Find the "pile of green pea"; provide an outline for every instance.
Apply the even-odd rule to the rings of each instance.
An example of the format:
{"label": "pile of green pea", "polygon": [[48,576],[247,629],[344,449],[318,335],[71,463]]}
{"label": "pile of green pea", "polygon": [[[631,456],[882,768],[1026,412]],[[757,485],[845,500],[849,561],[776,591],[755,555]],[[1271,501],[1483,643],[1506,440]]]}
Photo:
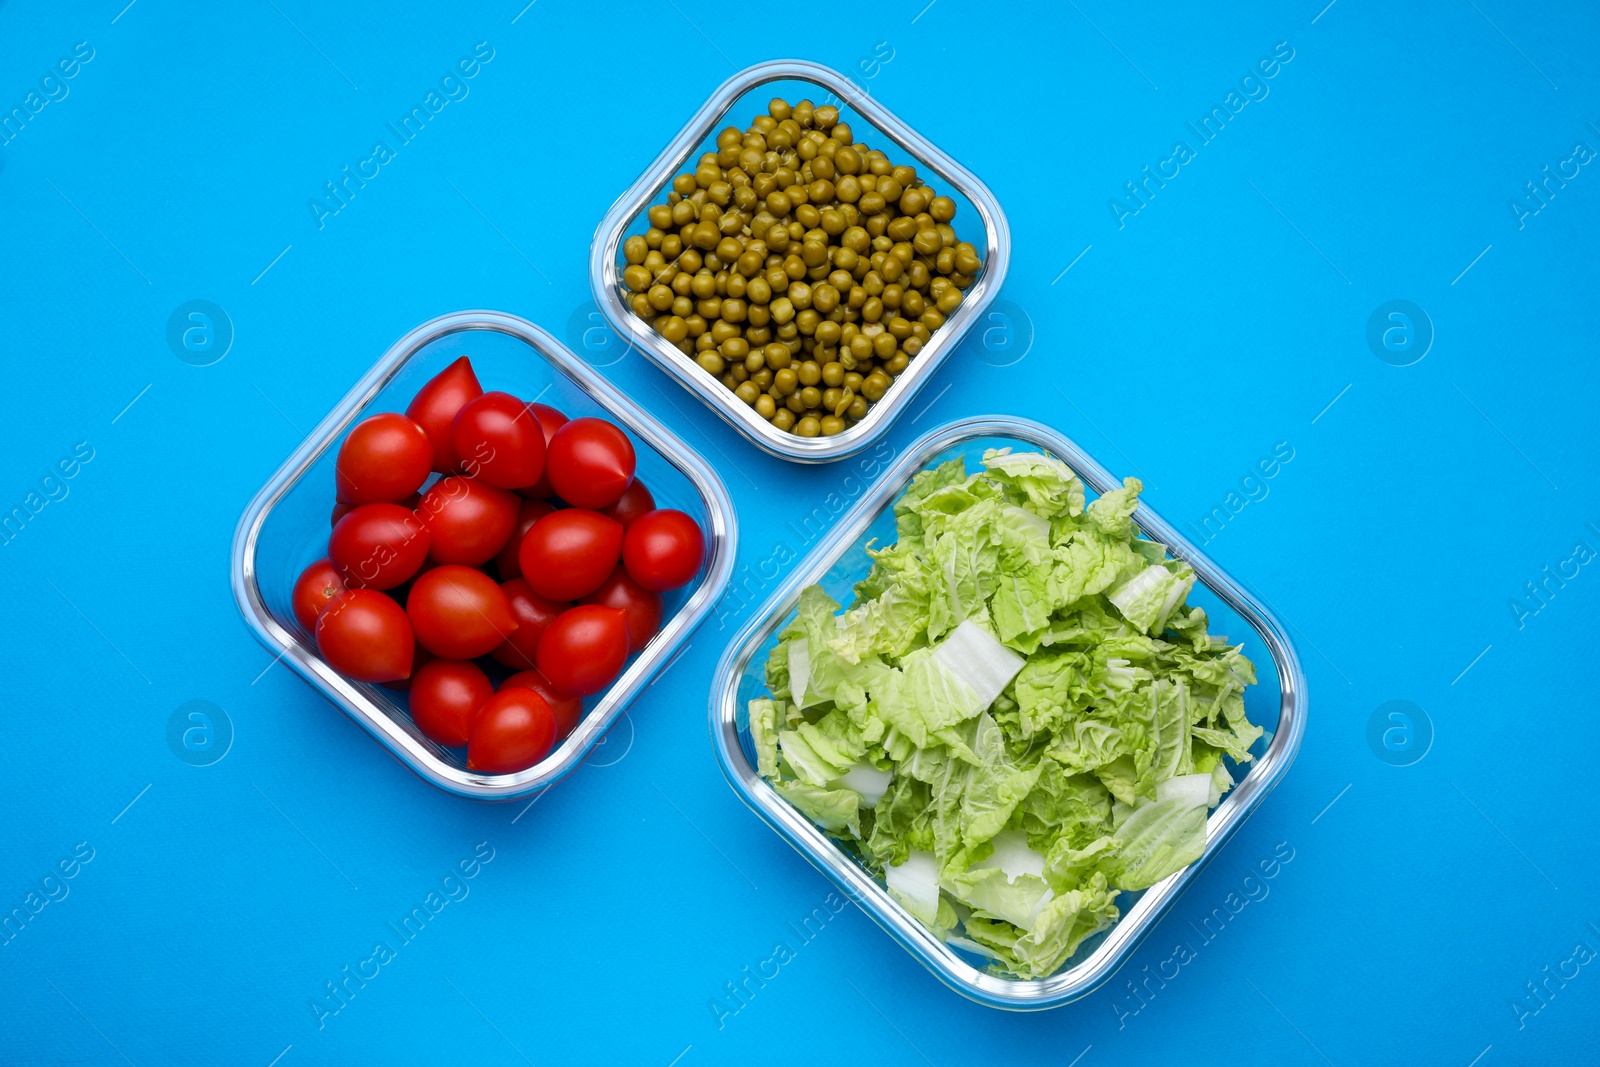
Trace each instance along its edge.
{"label": "pile of green pea", "polygon": [[857,143],[835,107],[775,100],[746,130],[726,127],[692,172],[675,177],[665,201],[648,208],[648,232],[624,240],[622,280],[632,310],[779,430],[805,437],[835,435],[867,414],[959,304],[983,265],[973,244],[958,240],[953,226],[956,203],[925,185],[912,166],[896,165],[882,152]]}

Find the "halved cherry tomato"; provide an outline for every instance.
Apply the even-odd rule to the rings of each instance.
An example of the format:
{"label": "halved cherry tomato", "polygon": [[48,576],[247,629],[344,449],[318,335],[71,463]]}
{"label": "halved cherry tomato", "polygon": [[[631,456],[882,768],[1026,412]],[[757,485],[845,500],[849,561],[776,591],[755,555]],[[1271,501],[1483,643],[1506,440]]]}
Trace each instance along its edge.
{"label": "halved cherry tomato", "polygon": [[534,667],[538,638],[547,624],[570,606],[567,602],[550,600],[533,591],[523,578],[515,578],[502,583],[501,587],[508,599],[512,612],[519,624],[517,630],[503,643],[490,653],[495,660],[515,670],[525,670]]}
{"label": "halved cherry tomato", "polygon": [[664,609],[663,597],[660,593],[646,588],[632,579],[623,566],[618,566],[607,580],[596,590],[580,600],[585,604],[599,604],[625,612],[630,654],[640,652],[660,628]]}
{"label": "halved cherry tomato", "polygon": [[488,653],[512,635],[518,624],[505,593],[489,576],[473,568],[456,565],[442,565],[427,571],[412,586],[405,609],[415,631],[417,641],[435,655],[449,659],[471,659]]}
{"label": "halved cherry tomato", "polygon": [[623,431],[608,421],[596,418],[577,418],[563,425],[550,440],[546,462],[549,481],[556,494],[572,506],[595,509],[608,507],[617,502],[634,478],[637,458],[631,443]]}
{"label": "halved cherry tomato", "polygon": [[297,621],[310,632],[315,630],[317,617],[327,604],[345,591],[347,587],[337,570],[327,558],[316,561],[306,568],[295,582],[291,599],[292,611]]}
{"label": "halved cherry tomato", "polygon": [[521,501],[516,524],[512,534],[495,558],[497,572],[502,582],[521,576],[519,553],[520,544],[527,531],[540,519],[555,510],[547,501],[530,499]]}
{"label": "halved cherry tomato", "polygon": [[405,415],[389,412],[375,415],[361,421],[347,435],[338,452],[335,473],[337,500],[354,505],[382,502],[398,502],[416,492],[428,477],[433,459],[432,446],[423,428]]}
{"label": "halved cherry tomato", "polygon": [[467,357],[462,356],[421,387],[404,413],[423,428],[433,449],[432,469],[442,474],[454,473],[458,468],[458,458],[453,444],[452,431],[453,420],[463,406],[483,392]]}
{"label": "halved cherry tomato", "polygon": [[467,745],[474,718],[481,707],[493,694],[494,688],[483,670],[472,662],[433,658],[416,669],[411,680],[409,705],[413,721],[426,737],[447,748]]}
{"label": "halved cherry tomato", "polygon": [[619,674],[627,659],[629,645],[625,612],[601,605],[584,604],[573,607],[548,624],[541,636],[536,655],[537,669],[558,691],[579,697],[591,695],[605,688]]}
{"label": "halved cherry tomato", "polygon": [[355,588],[346,591],[327,605],[317,619],[316,640],[321,657],[337,671],[357,681],[384,682],[408,677],[413,665],[414,641],[413,630],[405,612],[389,597],[373,589]]}
{"label": "halved cherry tomato", "polygon": [[546,445],[541,425],[527,404],[508,393],[491,391],[471,400],[456,415],[452,430],[452,441],[463,468],[470,475],[490,485],[510,489],[534,484],[543,473]]}
{"label": "halved cherry tomato", "polygon": [[375,503],[358,506],[340,519],[331,532],[328,545],[329,559],[348,585],[389,590],[415,575],[428,555],[431,539],[430,531],[413,512],[397,504]]}
{"label": "halved cherry tomato", "polygon": [[610,575],[620,555],[624,531],[619,523],[596,512],[580,508],[570,508],[553,512],[536,522],[523,538],[519,550],[519,563],[522,576],[535,592],[552,600],[575,600],[593,591]]}
{"label": "halved cherry tomato", "polygon": [[[544,433],[548,459],[548,445],[555,432],[569,421],[568,417],[557,409],[545,404],[533,403],[528,405],[539,421]],[[533,485],[516,489],[524,497],[535,499],[545,499],[555,495],[548,479],[547,469]]]}
{"label": "halved cherry tomato", "polygon": [[628,528],[624,538],[622,559],[630,575],[648,590],[665,591],[677,588],[691,581],[698,572],[704,559],[705,547],[704,537],[698,525],[685,513],[671,509],[657,509],[637,518]]}
{"label": "halved cherry tomato", "polygon": [[497,691],[519,687],[531,689],[545,699],[555,715],[557,726],[557,740],[563,738],[575,728],[582,716],[582,702],[580,698],[568,696],[558,691],[534,668],[513,674],[501,683]]}
{"label": "halved cherry tomato", "polygon": [[437,482],[424,493],[416,509],[416,514],[432,535],[430,557],[438,563],[477,566],[496,556],[509,539],[516,524],[519,501],[514,494],[467,477],[449,476]]}
{"label": "halved cherry tomato", "polygon": [[617,501],[609,507],[599,510],[604,514],[620,523],[626,528],[636,518],[656,508],[653,496],[645,485],[636,479],[628,487]]}
{"label": "halved cherry tomato", "polygon": [[547,702],[536,691],[521,687],[505,688],[491,697],[481,707],[473,724],[468,744],[467,769],[491,774],[513,773],[530,767],[546,755],[554,743],[557,727],[555,716]]}

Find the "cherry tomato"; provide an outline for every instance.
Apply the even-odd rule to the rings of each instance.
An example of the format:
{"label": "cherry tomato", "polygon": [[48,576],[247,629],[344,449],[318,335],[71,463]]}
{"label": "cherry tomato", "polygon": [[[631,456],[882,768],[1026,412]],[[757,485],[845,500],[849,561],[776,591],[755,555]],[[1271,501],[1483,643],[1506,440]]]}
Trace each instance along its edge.
{"label": "cherry tomato", "polygon": [[327,604],[345,591],[347,587],[336,569],[327,558],[316,561],[306,568],[295,582],[291,598],[292,610],[297,621],[310,632],[315,630],[317,617]]}
{"label": "cherry tomato", "polygon": [[[538,403],[528,405],[537,418],[543,430],[547,449],[547,466],[548,468],[548,445],[555,432],[569,421],[568,417],[556,408]],[[520,487],[516,490],[526,498],[545,499],[554,495],[554,491],[550,485],[547,468],[532,486]]]}
{"label": "cherry tomato", "polygon": [[426,737],[445,747],[460,747],[467,744],[475,715],[495,690],[483,670],[472,662],[433,658],[416,669],[411,680],[409,703],[412,719]]}
{"label": "cherry tomato", "polygon": [[416,509],[417,516],[432,534],[430,557],[438,563],[477,566],[496,556],[510,538],[518,517],[518,498],[508,491],[463,476],[451,476],[439,480],[424,493]]}
{"label": "cherry tomato", "polygon": [[635,518],[656,508],[652,494],[642,482],[634,480],[615,503],[599,511],[620,523],[626,528]]}
{"label": "cherry tomato", "polygon": [[514,670],[525,670],[534,667],[538,638],[547,624],[571,605],[566,602],[550,600],[533,591],[523,578],[515,578],[502,583],[501,587],[508,599],[512,612],[519,624],[517,630],[503,643],[490,653],[495,660]]}
{"label": "cherry tomato", "polygon": [[665,591],[680,587],[694,578],[704,561],[705,547],[703,534],[692,518],[679,510],[657,509],[637,518],[628,528],[624,537],[622,557],[629,574],[648,590]]}
{"label": "cherry tomato", "polygon": [[433,451],[432,469],[442,474],[454,473],[458,468],[458,459],[453,442],[452,425],[457,414],[466,403],[482,394],[482,389],[467,357],[462,356],[428,382],[417,392],[405,414],[424,429]]}
{"label": "cherry tomato", "polygon": [[532,485],[540,478],[544,468],[546,445],[542,425],[527,404],[507,392],[487,392],[463,405],[453,422],[452,441],[464,468],[472,476],[497,487],[509,489]]}
{"label": "cherry tomato", "polygon": [[397,504],[375,503],[358,506],[340,519],[330,534],[328,550],[330,560],[348,584],[382,590],[398,586],[417,573],[428,555],[431,539],[430,531],[413,512]]}
{"label": "cherry tomato", "polygon": [[664,608],[663,595],[639,584],[631,578],[623,566],[618,566],[604,584],[581,600],[585,604],[599,604],[625,612],[630,654],[641,651],[661,626]]}
{"label": "cherry tomato", "polygon": [[337,671],[356,681],[384,682],[408,677],[413,666],[414,634],[406,613],[392,599],[375,590],[357,588],[348,590],[330,602],[317,619],[316,640],[321,657]]}
{"label": "cherry tomato", "polygon": [[537,669],[559,691],[578,697],[587,696],[601,691],[619,674],[627,659],[629,645],[625,611],[600,605],[586,604],[576,606],[564,612],[548,625],[541,636],[536,655]]}
{"label": "cherry tomato", "polygon": [[338,452],[335,470],[337,500],[356,505],[380,502],[397,502],[417,491],[429,474],[433,457],[432,447],[422,427],[405,415],[389,412],[372,416],[358,423],[347,435]]}
{"label": "cherry tomato", "polygon": [[612,423],[596,418],[578,418],[565,423],[550,440],[546,464],[550,484],[559,497],[575,507],[604,508],[616,503],[633,480],[636,466],[635,452],[626,434]]}
{"label": "cherry tomato", "polygon": [[582,716],[582,702],[580,698],[567,696],[554,688],[535,668],[513,674],[500,684],[497,691],[519,687],[531,689],[545,699],[555,715],[557,726],[557,740],[563,738],[576,727]]}
{"label": "cherry tomato", "polygon": [[522,575],[535,592],[552,600],[575,600],[593,591],[610,575],[620,555],[624,532],[620,524],[596,512],[578,507],[553,512],[536,522],[523,538],[519,550],[519,563]]}
{"label": "cherry tomato", "polygon": [[534,765],[549,752],[556,738],[557,725],[555,716],[547,702],[533,689],[514,687],[495,693],[481,708],[474,722],[468,744],[467,769],[491,774],[513,773]]}
{"label": "cherry tomato", "polygon": [[408,597],[405,612],[410,619],[418,642],[435,655],[450,659],[470,659],[486,654],[504,642],[518,626],[505,592],[487,574],[469,567],[443,564],[426,572],[414,584]]}
{"label": "cherry tomato", "polygon": [[537,521],[555,510],[550,504],[542,500],[523,500],[520,504],[517,521],[511,536],[495,558],[497,572],[502,581],[522,576],[519,557],[520,543],[527,532]]}

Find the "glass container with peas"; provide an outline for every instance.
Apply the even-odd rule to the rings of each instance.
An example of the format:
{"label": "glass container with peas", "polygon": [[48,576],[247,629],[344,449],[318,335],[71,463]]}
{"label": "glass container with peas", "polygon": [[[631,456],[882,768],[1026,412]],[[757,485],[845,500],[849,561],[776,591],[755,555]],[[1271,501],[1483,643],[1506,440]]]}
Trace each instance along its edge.
{"label": "glass container with peas", "polygon": [[[832,460],[864,447],[920,384],[950,349],[999,290],[1009,250],[1009,232],[993,198],[976,179],[869,100],[858,99],[844,78],[815,64],[787,61],[755,67],[731,80],[603,221],[590,267],[597,298],[615,326],[646,343],[644,350],[768,451],[803,461]],[[772,96],[742,129],[727,119],[755,110],[758,89],[779,80],[823,100],[839,99],[863,115],[859,135],[837,106],[787,92]],[[981,248],[956,230],[963,204],[982,226]]]}

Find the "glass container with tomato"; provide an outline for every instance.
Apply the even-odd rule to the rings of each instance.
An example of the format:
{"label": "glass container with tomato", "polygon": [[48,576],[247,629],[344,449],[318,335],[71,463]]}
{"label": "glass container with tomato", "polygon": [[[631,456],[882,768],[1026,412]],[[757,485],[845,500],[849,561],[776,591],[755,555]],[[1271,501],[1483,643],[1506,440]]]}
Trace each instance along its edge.
{"label": "glass container with tomato", "polygon": [[426,322],[397,341],[262,488],[241,517],[234,543],[232,585],[244,618],[259,640],[423,778],[452,793],[484,799],[510,799],[536,792],[570,773],[678,650],[727,585],[734,557],[736,525],[726,487],[704,461],[658,421],[533,323],[499,312],[461,312]]}

